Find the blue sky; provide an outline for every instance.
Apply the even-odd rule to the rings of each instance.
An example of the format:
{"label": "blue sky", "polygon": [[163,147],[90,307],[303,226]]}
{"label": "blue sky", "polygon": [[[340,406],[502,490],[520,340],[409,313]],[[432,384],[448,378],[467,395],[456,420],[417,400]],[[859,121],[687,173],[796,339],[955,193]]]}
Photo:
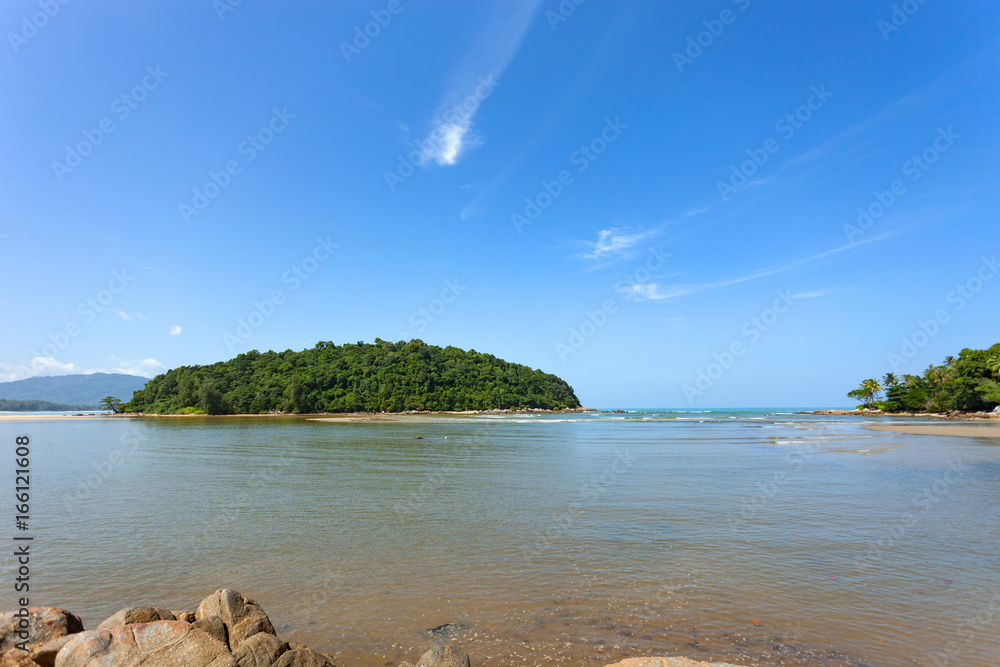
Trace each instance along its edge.
{"label": "blue sky", "polygon": [[998,15],[986,1],[771,3],[754,0],[668,3],[649,1],[319,2],[233,4],[229,1],[106,3],[10,0],[2,8],[0,159],[0,377],[104,370],[154,374],[178,365],[211,363],[251,349],[303,349],[318,342],[410,338],[483,351],[562,375],[587,405],[598,407],[840,406],[860,379],[887,371],[916,372],[965,347],[984,347],[1000,340],[998,254]]}

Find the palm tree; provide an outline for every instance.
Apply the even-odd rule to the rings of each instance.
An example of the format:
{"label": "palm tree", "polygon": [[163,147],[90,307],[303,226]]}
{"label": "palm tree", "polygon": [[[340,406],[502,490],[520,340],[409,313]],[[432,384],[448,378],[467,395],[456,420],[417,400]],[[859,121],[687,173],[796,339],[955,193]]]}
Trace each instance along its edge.
{"label": "palm tree", "polygon": [[866,404],[870,406],[876,399],[878,394],[883,389],[875,379],[867,379],[862,383],[862,387],[865,393],[867,399]]}
{"label": "palm tree", "polygon": [[954,364],[956,360],[954,356],[946,356],[944,360],[944,365],[950,368],[954,365]]}
{"label": "palm tree", "polygon": [[898,384],[900,382],[898,377],[893,373],[890,372],[885,374],[882,381],[882,386],[887,389]]}
{"label": "palm tree", "polygon": [[875,379],[867,379],[862,382],[858,388],[848,393],[848,397],[854,398],[862,400],[865,408],[870,408],[882,388]]}
{"label": "palm tree", "polygon": [[1000,377],[1000,355],[998,355],[988,360],[987,364],[990,371],[996,376]]}

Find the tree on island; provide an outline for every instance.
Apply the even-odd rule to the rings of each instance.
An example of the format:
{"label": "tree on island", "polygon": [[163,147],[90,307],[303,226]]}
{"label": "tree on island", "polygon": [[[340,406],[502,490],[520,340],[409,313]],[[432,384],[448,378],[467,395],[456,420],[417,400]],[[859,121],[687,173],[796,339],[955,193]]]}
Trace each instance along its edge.
{"label": "tree on island", "polygon": [[848,393],[847,396],[853,398],[863,401],[863,408],[872,408],[878,395],[882,388],[874,378],[870,378],[863,381],[858,388]]}
{"label": "tree on island", "polygon": [[110,411],[116,414],[119,413],[122,403],[120,399],[112,396],[107,396],[100,400],[100,408],[105,411]]}
{"label": "tree on island", "polygon": [[[866,380],[856,389],[848,393],[849,397],[863,401],[863,408],[874,408],[889,412],[909,411],[918,412],[945,412],[954,411],[965,412],[988,411],[1000,404],[1000,342],[985,350],[963,349],[958,356],[947,356],[941,365],[929,365],[921,375],[904,374],[901,378],[894,373],[887,373],[883,378],[881,387],[874,379]],[[885,392],[884,400],[879,398],[878,393],[883,388]]]}
{"label": "tree on island", "polygon": [[152,379],[120,409],[129,412],[199,414],[350,412],[381,412],[507,409],[529,408],[556,409],[581,407],[571,387],[559,377],[472,350],[428,345],[420,340],[392,342],[376,339],[375,343],[339,344],[322,341],[306,351],[262,352],[254,350],[212,365],[175,368]]}

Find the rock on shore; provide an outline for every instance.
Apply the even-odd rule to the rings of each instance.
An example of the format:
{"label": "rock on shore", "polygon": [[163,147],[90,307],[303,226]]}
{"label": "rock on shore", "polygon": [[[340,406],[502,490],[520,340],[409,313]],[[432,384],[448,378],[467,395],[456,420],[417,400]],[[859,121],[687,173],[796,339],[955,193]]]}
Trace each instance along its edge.
{"label": "rock on shore", "polygon": [[[55,608],[30,608],[26,619],[12,612],[0,613],[0,667],[346,667],[336,656],[320,653],[302,644],[280,640],[264,610],[251,599],[231,589],[220,589],[200,602],[196,611],[175,611],[149,606],[123,608],[93,629],[85,632],[80,618],[66,610]],[[415,664],[403,661],[399,667],[471,667],[470,656],[454,646],[446,644],[435,646],[422,655]],[[676,657],[664,658],[633,658],[606,667],[738,667],[725,663],[707,663]]]}

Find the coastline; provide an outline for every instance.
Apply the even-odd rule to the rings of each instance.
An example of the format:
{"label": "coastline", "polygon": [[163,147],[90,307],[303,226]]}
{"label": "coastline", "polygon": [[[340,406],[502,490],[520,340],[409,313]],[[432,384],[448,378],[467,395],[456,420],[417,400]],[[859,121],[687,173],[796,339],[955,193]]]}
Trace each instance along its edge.
{"label": "coastline", "polygon": [[536,414],[570,414],[599,412],[595,409],[582,407],[555,410],[534,408],[451,411],[417,411],[370,413],[366,412],[346,413],[247,413],[222,415],[194,414],[165,414],[143,413],[48,415],[14,414],[0,415],[0,421],[78,420],[108,418],[197,418],[220,419],[259,418],[279,418],[302,419],[309,421],[338,422],[400,422],[422,417],[519,414],[527,415]]}
{"label": "coastline", "polygon": [[944,425],[923,426],[917,425],[881,425],[866,425],[867,430],[883,432],[890,432],[913,435],[952,436],[963,437],[1000,438],[1000,428]]}
{"label": "coastline", "polygon": [[817,410],[795,413],[797,414],[847,416],[880,417],[893,417],[922,418],[949,421],[1000,421],[1000,413],[994,412],[960,412],[956,411],[944,413],[908,412],[895,412],[891,413],[878,410],[856,410],[829,409],[825,410]]}

